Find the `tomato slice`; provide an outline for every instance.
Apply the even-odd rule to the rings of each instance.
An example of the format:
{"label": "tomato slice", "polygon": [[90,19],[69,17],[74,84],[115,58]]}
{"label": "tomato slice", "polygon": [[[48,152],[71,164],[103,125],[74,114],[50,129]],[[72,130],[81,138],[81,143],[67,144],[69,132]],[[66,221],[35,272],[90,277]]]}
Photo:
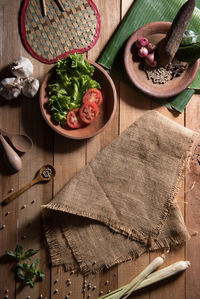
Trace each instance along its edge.
{"label": "tomato slice", "polygon": [[83,103],[86,103],[87,101],[96,103],[99,107],[102,104],[103,100],[102,94],[101,91],[95,88],[92,88],[87,90],[83,97]]}
{"label": "tomato slice", "polygon": [[80,109],[76,108],[71,110],[67,113],[67,123],[70,128],[79,128],[83,127],[83,124],[80,118],[79,114],[79,110]]}
{"label": "tomato slice", "polygon": [[97,104],[96,104],[93,102],[87,101],[89,102],[84,103],[79,110],[79,114],[81,119],[83,122],[88,124],[94,121],[99,114],[99,110]]}

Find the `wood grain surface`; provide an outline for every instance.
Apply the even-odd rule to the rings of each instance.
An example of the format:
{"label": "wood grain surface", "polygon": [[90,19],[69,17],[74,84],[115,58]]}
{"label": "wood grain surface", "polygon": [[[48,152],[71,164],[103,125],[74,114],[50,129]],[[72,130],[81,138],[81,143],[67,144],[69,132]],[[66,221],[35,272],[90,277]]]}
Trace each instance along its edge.
{"label": "wood grain surface", "polygon": [[[53,197],[67,182],[73,176],[99,152],[132,123],[147,111],[152,109],[157,110],[171,119],[200,133],[200,94],[195,94],[182,114],[173,113],[164,107],[149,100],[149,98],[115,79],[115,83],[118,96],[118,106],[116,114],[111,124],[100,134],[89,140],[71,140],[54,133],[46,124],[40,113],[38,98],[32,99],[21,98],[9,102],[0,100],[0,127],[8,131],[24,133],[30,136],[33,141],[33,148],[28,152],[21,156],[23,165],[21,171],[15,174],[9,174],[0,155],[0,187],[1,201],[8,196],[11,189],[17,190],[33,179],[37,171],[41,166],[49,163],[54,165],[56,169],[56,176],[54,180],[44,184],[37,184],[21,195],[7,206],[0,209],[0,298],[21,299],[29,298],[34,299],[40,298],[65,299],[93,299],[98,298],[100,292],[106,293],[127,283],[143,269],[158,253],[145,254],[135,261],[129,261],[104,272],[84,277],[73,272],[65,272],[62,267],[50,267],[42,229],[41,205],[49,202]],[[177,197],[177,203],[180,207],[189,230],[192,236],[185,246],[174,252],[166,253],[165,266],[180,260],[187,260],[191,261],[191,267],[184,273],[148,289],[139,291],[129,298],[152,299],[165,299],[169,298],[178,299],[200,299],[200,286],[199,282],[200,270],[199,254],[200,250],[200,239],[198,233],[200,229],[200,178],[200,150],[198,150],[199,139],[193,149],[193,154],[190,159],[191,164],[186,173],[183,181],[183,185]],[[31,57],[22,45],[19,33],[18,20],[22,0],[0,0],[0,79],[9,76],[8,65],[17,57],[21,55],[29,58],[34,65],[34,76],[41,81],[45,73],[53,66],[43,64]],[[36,256],[41,259],[39,266],[44,271],[46,276],[44,281],[36,283],[35,288],[23,287],[16,282],[12,264],[4,256],[6,250],[14,250],[17,244],[21,244],[25,250],[31,248],[40,249]],[[100,37],[96,45],[85,56],[91,60],[96,60],[134,0],[94,0],[101,15],[102,26]],[[91,285],[83,294],[83,283]]]}

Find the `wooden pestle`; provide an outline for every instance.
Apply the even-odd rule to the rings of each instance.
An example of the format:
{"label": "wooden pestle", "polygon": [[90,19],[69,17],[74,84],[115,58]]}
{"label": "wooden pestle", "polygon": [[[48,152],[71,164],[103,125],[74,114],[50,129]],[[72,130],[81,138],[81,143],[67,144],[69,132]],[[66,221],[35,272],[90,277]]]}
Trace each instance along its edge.
{"label": "wooden pestle", "polygon": [[18,154],[17,154],[4,138],[1,133],[0,135],[0,144],[3,156],[6,163],[9,168],[12,172],[18,172],[22,167],[22,161]]}
{"label": "wooden pestle", "polygon": [[162,65],[164,66],[170,63],[173,59],[179,47],[184,33],[188,25],[193,12],[195,7],[195,0],[188,0],[180,9],[174,19],[170,29],[167,34],[165,38],[162,40],[158,46],[158,62]]}

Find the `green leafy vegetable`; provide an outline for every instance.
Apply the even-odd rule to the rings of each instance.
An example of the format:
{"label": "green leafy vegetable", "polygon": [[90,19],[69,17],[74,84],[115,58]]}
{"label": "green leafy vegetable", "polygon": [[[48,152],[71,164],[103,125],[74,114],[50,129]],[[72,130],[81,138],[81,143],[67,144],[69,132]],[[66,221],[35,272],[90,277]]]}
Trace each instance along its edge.
{"label": "green leafy vegetable", "polygon": [[75,108],[79,108],[82,104],[82,98],[86,91],[91,88],[95,88],[100,89],[99,83],[92,79],[94,72],[94,67],[86,61],[84,60],[82,55],[75,53],[74,55],[70,54],[65,60],[58,60],[56,68],[56,79],[52,83],[48,85],[49,93],[50,98],[48,102],[50,109],[52,113],[52,120],[55,122],[64,126],[66,123],[66,116],[69,111]]}
{"label": "green leafy vegetable", "polygon": [[38,251],[39,250],[30,249],[23,253],[23,248],[21,245],[17,245],[15,252],[11,251],[7,251],[6,254],[14,258],[15,258],[16,262],[17,262],[16,267],[16,275],[17,279],[23,283],[25,285],[29,285],[30,287],[34,287],[36,281],[40,280],[45,278],[45,275],[43,271],[39,269],[37,269],[37,266],[40,261],[40,259],[36,259],[33,263],[30,264],[26,263],[20,263],[20,261],[27,259],[31,260],[30,259],[31,256],[35,255]]}

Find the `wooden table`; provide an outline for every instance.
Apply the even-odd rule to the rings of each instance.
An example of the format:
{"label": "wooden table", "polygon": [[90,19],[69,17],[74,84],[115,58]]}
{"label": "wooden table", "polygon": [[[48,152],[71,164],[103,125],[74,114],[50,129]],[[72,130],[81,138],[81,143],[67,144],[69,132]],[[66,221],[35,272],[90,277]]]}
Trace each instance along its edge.
{"label": "wooden table", "polygon": [[[66,139],[56,134],[47,126],[40,113],[38,99],[19,99],[8,102],[0,101],[0,126],[8,130],[27,134],[33,139],[33,149],[22,156],[23,167],[20,172],[11,175],[6,172],[1,156],[0,163],[0,189],[1,199],[5,198],[11,188],[17,190],[30,181],[41,166],[47,163],[51,163],[55,165],[57,173],[54,182],[46,184],[38,184],[27,191],[5,208],[0,208],[1,215],[0,224],[0,234],[1,256],[3,256],[6,250],[14,250],[17,244],[22,244],[25,249],[32,248],[40,250],[36,257],[41,258],[40,267],[46,274],[45,280],[36,284],[34,288],[26,287],[22,289],[15,282],[13,266],[1,257],[0,270],[0,298],[23,299],[29,296],[33,299],[42,298],[62,299],[71,292],[68,298],[75,299],[98,298],[100,291],[107,292],[127,283],[143,269],[158,253],[145,254],[135,261],[126,262],[105,272],[90,276],[86,278],[79,274],[65,273],[61,267],[50,268],[48,261],[48,256],[42,232],[41,217],[41,205],[49,202],[70,178],[74,175],[100,151],[133,122],[146,112],[152,109],[156,109],[168,117],[185,126],[199,132],[200,95],[195,94],[182,114],[178,115],[169,111],[164,107],[150,101],[145,95],[141,96],[138,92],[120,82],[115,80],[118,96],[118,108],[114,119],[107,129],[97,136],[89,140],[78,141]],[[191,263],[191,267],[185,273],[158,285],[150,289],[141,291],[133,298],[154,299],[164,298],[189,299],[200,299],[200,286],[199,282],[200,268],[199,254],[200,250],[200,239],[198,233],[182,248],[167,255],[165,266],[177,261],[188,259]],[[5,77],[4,68],[20,55],[30,58],[35,67],[33,75],[41,80],[44,75],[52,65],[46,65],[32,58],[24,48],[21,42],[18,30],[18,14],[22,0],[0,0],[0,33],[1,78]],[[133,1],[129,0],[94,0],[101,14],[102,22],[102,28],[100,37],[96,45],[86,54],[90,60],[96,60],[102,50]],[[200,187],[199,178],[187,174],[177,198],[188,228],[191,233],[200,230],[200,205],[199,201]],[[88,290],[83,295],[82,288],[84,279],[93,286],[97,286],[92,290]],[[71,282],[70,286],[66,284],[68,278]],[[4,290],[8,290],[7,295]]]}

